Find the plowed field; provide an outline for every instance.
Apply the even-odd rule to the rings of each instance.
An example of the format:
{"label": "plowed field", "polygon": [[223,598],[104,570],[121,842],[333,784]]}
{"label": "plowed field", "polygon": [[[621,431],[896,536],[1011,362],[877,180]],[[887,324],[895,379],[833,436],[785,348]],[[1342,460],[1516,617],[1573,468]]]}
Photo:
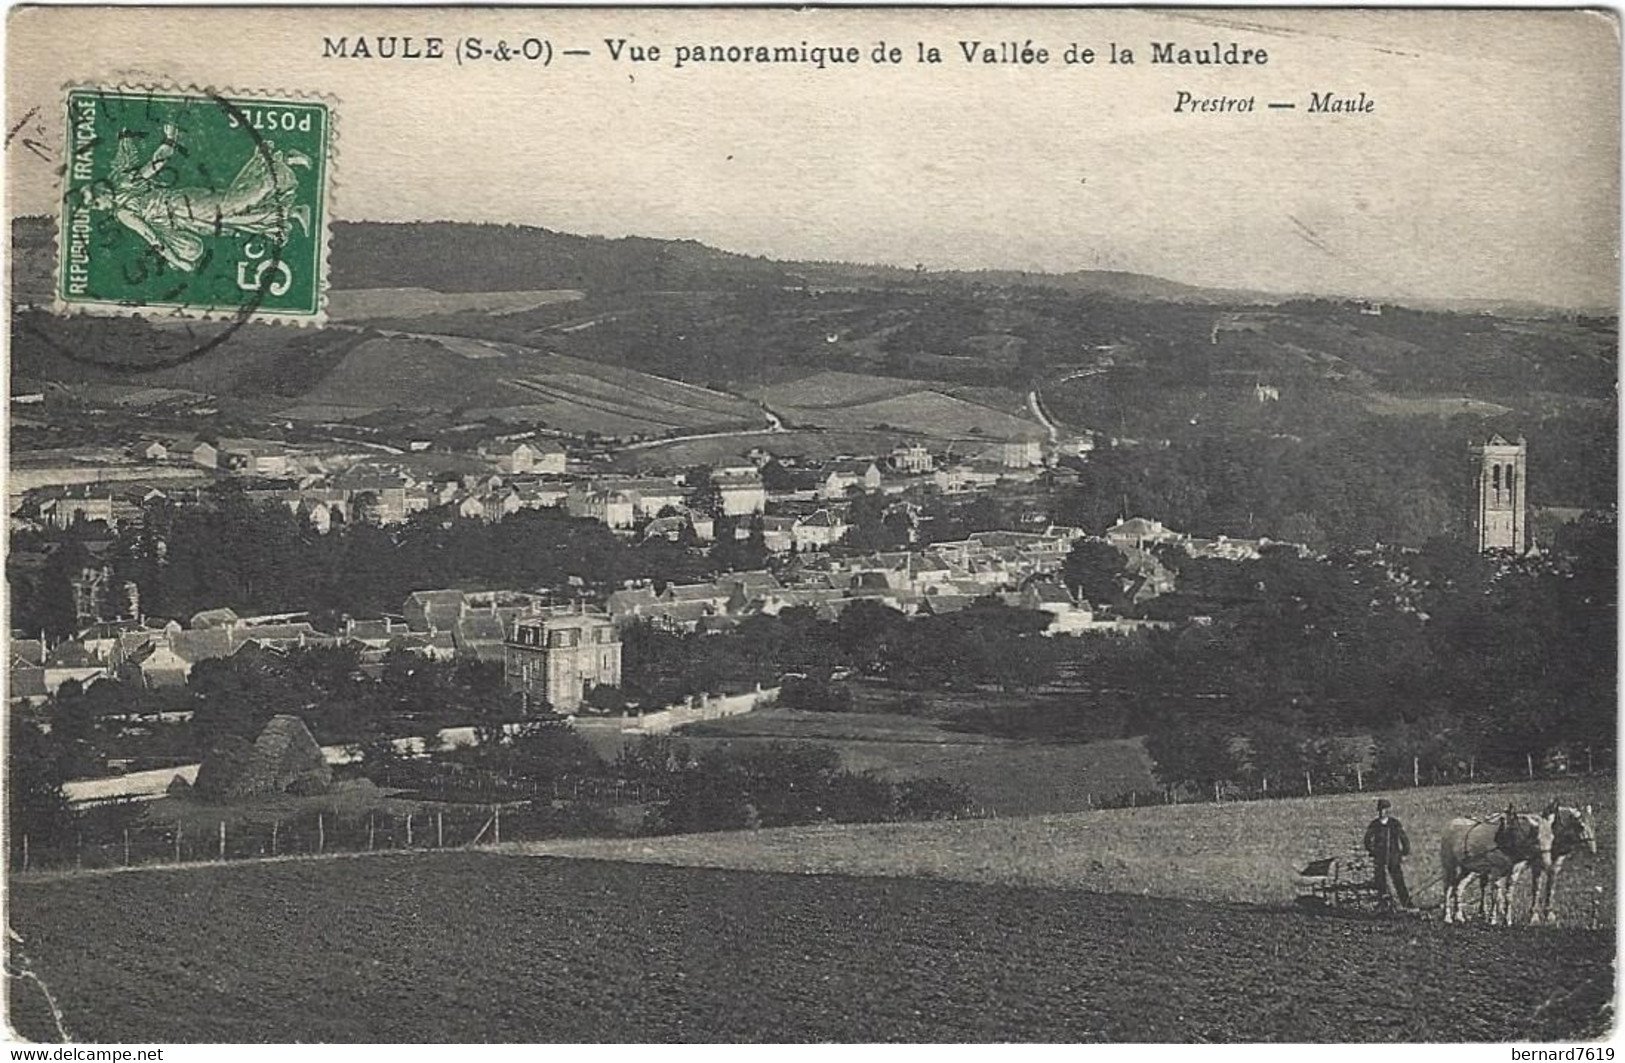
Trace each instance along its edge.
{"label": "plowed field", "polygon": [[[781,875],[466,853],[363,858],[140,872],[12,883],[10,917],[33,967],[55,991],[74,1037],[113,1042],[464,1041],[1478,1041],[1571,1039],[1597,1033],[1613,984],[1611,935],[1552,929],[1498,931],[1415,922],[1358,921],[1261,908],[927,880]],[[50,1020],[33,988],[12,980],[12,1016],[21,1033],[48,1038]]]}

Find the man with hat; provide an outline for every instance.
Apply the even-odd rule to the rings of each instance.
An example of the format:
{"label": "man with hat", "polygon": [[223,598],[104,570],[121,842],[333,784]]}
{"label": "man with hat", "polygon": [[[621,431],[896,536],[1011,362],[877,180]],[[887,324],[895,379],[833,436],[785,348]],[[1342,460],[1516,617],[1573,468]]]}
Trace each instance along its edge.
{"label": "man with hat", "polygon": [[1410,848],[1408,838],[1400,821],[1390,815],[1391,803],[1385,798],[1377,801],[1377,818],[1370,823],[1364,836],[1364,847],[1373,859],[1380,902],[1385,909],[1392,906],[1389,883],[1391,877],[1393,890],[1403,908],[1411,908],[1412,904],[1404,877],[1401,862],[1409,854]]}

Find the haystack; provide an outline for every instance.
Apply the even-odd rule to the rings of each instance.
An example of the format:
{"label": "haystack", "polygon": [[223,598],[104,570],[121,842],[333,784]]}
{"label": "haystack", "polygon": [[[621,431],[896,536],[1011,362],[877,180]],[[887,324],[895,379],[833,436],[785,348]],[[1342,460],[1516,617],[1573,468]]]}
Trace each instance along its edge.
{"label": "haystack", "polygon": [[272,718],[255,742],[253,757],[241,781],[240,793],[243,797],[294,792],[304,795],[326,792],[332,781],[332,770],[326,763],[321,750],[301,719],[291,715],[279,715]]}
{"label": "haystack", "polygon": [[244,739],[234,735],[226,735],[216,741],[201,762],[193,787],[196,796],[206,801],[224,801],[231,800],[240,780],[254,756],[255,747]]}
{"label": "haystack", "polygon": [[279,715],[272,718],[252,745],[240,738],[229,736],[218,742],[201,764],[194,789],[199,796],[212,801],[241,801],[287,793],[306,795],[326,792],[331,787],[332,773],[318,745],[300,718],[290,715]]}

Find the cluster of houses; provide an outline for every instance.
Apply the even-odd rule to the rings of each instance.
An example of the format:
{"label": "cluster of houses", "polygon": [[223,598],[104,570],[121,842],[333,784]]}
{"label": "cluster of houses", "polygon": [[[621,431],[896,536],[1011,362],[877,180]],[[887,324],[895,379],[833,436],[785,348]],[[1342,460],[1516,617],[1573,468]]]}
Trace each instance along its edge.
{"label": "cluster of houses", "polygon": [[[1159,623],[1100,616],[1089,603],[1074,596],[1060,579],[1060,571],[1074,543],[1084,536],[1080,529],[1052,526],[1041,532],[994,531],[974,533],[964,540],[935,543],[925,548],[844,555],[814,553],[776,575],[767,571],[731,573],[705,584],[631,585],[609,595],[605,609],[617,625],[640,622],[678,633],[707,633],[728,630],[750,616],[777,615],[788,608],[807,607],[821,620],[834,621],[856,601],[870,600],[910,615],[941,615],[961,611],[976,600],[993,596],[1012,606],[1051,613],[1049,634],[1122,633]],[[1142,578],[1126,571],[1125,578]]]}
{"label": "cluster of houses", "polygon": [[295,486],[249,490],[251,498],[280,502],[325,534],[335,522],[404,523],[412,514],[451,506],[460,518],[495,521],[527,508],[559,506],[564,498],[568,462],[565,449],[552,441],[519,440],[485,446],[473,455],[415,453],[391,457],[369,455],[330,472],[306,473]]}
{"label": "cluster of houses", "polygon": [[[126,480],[49,486],[28,491],[14,517],[63,530],[78,522],[103,522],[114,528],[139,520],[143,507],[155,500],[196,501],[209,478],[223,474],[243,477],[249,498],[282,504],[322,534],[341,522],[402,523],[416,513],[449,507],[461,518],[497,521],[525,509],[562,508],[574,517],[595,520],[620,534],[703,542],[714,539],[716,518],[731,518],[742,538],[755,518],[771,553],[820,551],[840,541],[849,526],[844,503],[857,494],[900,495],[916,489],[948,495],[1037,479],[1046,458],[1038,441],[996,442],[960,459],[914,443],[898,446],[889,455],[804,465],[755,448],[744,462],[710,469],[708,483],[689,483],[690,474],[610,475],[585,462],[572,462],[562,445],[549,439],[504,437],[470,452],[430,452],[428,448],[385,454],[360,443],[305,446],[255,438],[172,438],[143,440],[129,450],[135,464]],[[774,459],[791,468],[802,488],[769,491],[761,468]],[[143,468],[154,475],[144,480],[132,477]]]}
{"label": "cluster of houses", "polygon": [[229,608],[199,612],[186,623],[135,618],[94,623],[74,638],[50,646],[45,639],[11,639],[10,699],[33,703],[57,692],[70,679],[86,686],[105,678],[121,678],[148,689],[184,685],[194,666],[201,661],[231,657],[251,644],[262,650],[279,651],[294,647],[342,645],[343,639],[317,630],[303,614],[240,618]]}
{"label": "cluster of houses", "polygon": [[[97,467],[101,479],[86,483],[51,483],[26,491],[14,507],[14,519],[62,529],[78,521],[103,521],[113,528],[139,519],[143,505],[161,498],[183,503],[197,499],[211,478],[224,474],[243,478],[253,499],[283,503],[324,534],[337,522],[360,520],[383,524],[402,523],[413,513],[450,505],[463,517],[497,520],[520,509],[563,504],[568,467],[566,451],[554,441],[537,439],[499,440],[470,453],[383,453],[365,446],[340,443],[306,446],[252,438],[190,439],[145,439],[130,449],[130,465]],[[59,478],[72,479],[71,468]]]}
{"label": "cluster of houses", "polygon": [[922,444],[913,444],[897,447],[887,457],[834,461],[820,469],[816,493],[820,499],[842,499],[854,492],[897,494],[924,485],[946,494],[960,493],[1003,483],[1022,483],[1036,480],[1046,460],[1042,444],[1035,440],[1017,440],[994,443],[958,460],[950,452],[941,459]]}
{"label": "cluster of houses", "polygon": [[[1060,577],[1065,558],[1084,533],[1078,528],[1051,526],[1040,532],[989,531],[916,549],[845,554],[813,549],[775,573],[765,570],[730,572],[704,583],[630,584],[611,592],[599,606],[558,605],[549,594],[509,590],[431,589],[409,594],[398,615],[344,620],[338,631],[319,631],[305,613],[241,617],[230,609],[210,609],[181,622],[131,619],[93,623],[76,637],[51,646],[43,637],[11,639],[10,688],[12,701],[40,703],[70,680],[86,685],[112,676],[148,689],[183,685],[201,661],[300,648],[352,647],[366,670],[380,671],[389,652],[405,652],[436,660],[468,659],[503,664],[515,689],[541,691],[555,707],[572,711],[592,685],[620,683],[620,631],[637,622],[680,634],[728,631],[748,618],[803,607],[832,622],[856,601],[874,601],[910,615],[935,616],[957,612],[990,595],[1012,606],[1050,613],[1049,634],[1124,633],[1167,623],[1102,615],[1070,592]],[[1191,556],[1241,560],[1258,557],[1268,540],[1197,539],[1143,517],[1119,521],[1100,538],[1122,552],[1124,591],[1135,601],[1171,591],[1174,577],[1157,559],[1157,548],[1170,544]]]}
{"label": "cluster of houses", "polygon": [[[186,437],[146,440],[134,450],[138,458],[155,463],[189,463],[204,469],[273,478],[310,473],[319,475],[328,471],[327,460],[353,455],[352,448],[311,448],[270,440],[247,438],[222,438],[210,441]],[[512,475],[545,474],[562,475],[566,472],[566,453],[563,447],[548,440],[506,439],[481,447],[478,455],[494,464],[501,473]],[[412,445],[415,453],[429,449],[428,442]]]}
{"label": "cluster of houses", "polygon": [[205,610],[185,622],[138,618],[95,623],[73,638],[51,645],[44,639],[11,639],[11,700],[35,703],[57,692],[70,678],[84,685],[106,678],[116,678],[150,689],[185,685],[193,669],[202,661],[235,657],[239,652],[282,652],[295,649],[346,647],[357,649],[363,671],[379,671],[388,652],[399,650],[436,660],[471,659],[502,662],[504,641],[519,619],[546,613],[545,597],[521,592],[438,590],[416,592],[405,601],[401,615],[345,620],[336,632],[318,630],[304,613],[241,617],[229,608]]}

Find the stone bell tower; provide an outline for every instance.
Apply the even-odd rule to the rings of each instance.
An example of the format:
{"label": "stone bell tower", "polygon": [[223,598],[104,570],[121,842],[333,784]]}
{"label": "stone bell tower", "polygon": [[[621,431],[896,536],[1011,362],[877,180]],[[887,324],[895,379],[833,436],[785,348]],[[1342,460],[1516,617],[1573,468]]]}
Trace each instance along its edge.
{"label": "stone bell tower", "polygon": [[1528,550],[1527,512],[1526,441],[1521,435],[1514,444],[1494,434],[1485,444],[1472,446],[1478,477],[1473,525],[1477,550],[1482,553],[1507,552],[1522,555]]}

